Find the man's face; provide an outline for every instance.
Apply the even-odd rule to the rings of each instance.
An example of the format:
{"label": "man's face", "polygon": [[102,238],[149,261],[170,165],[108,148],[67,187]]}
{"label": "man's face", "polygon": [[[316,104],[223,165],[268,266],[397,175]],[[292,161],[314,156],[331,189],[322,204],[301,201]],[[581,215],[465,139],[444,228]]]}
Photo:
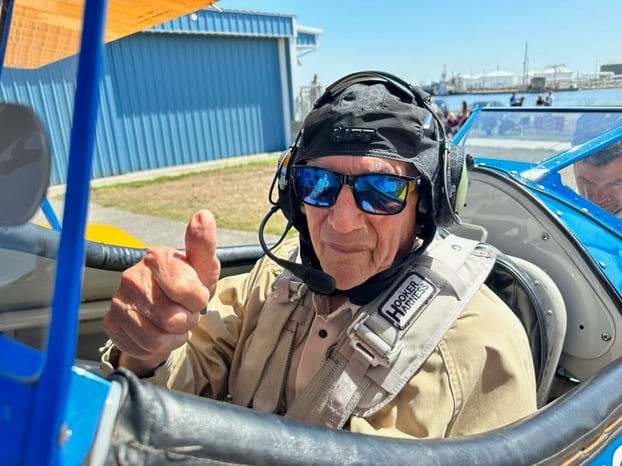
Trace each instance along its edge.
{"label": "man's face", "polygon": [[[345,184],[341,189],[334,205],[330,207],[322,207],[304,206],[313,247],[324,271],[334,278],[338,289],[347,290],[363,283],[372,276],[390,267],[394,261],[409,252],[414,242],[416,229],[415,214],[418,195],[415,189],[408,194],[404,210],[395,215],[375,215],[364,212],[356,204],[351,186]],[[309,164],[344,174],[385,173],[409,176],[415,175],[414,168],[409,163],[372,157],[352,156],[327,156],[312,160]]]}
{"label": "man's face", "polygon": [[611,213],[615,214],[622,210],[622,156],[619,156],[610,162],[599,166],[595,166],[585,162],[579,162],[574,165],[574,171],[577,184],[577,190],[581,195],[600,206]]}

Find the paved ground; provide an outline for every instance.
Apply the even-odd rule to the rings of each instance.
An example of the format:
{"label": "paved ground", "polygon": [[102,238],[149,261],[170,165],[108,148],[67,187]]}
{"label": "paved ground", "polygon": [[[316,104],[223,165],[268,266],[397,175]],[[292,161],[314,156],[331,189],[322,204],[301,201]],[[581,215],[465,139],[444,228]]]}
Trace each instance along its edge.
{"label": "paved ground", "polygon": [[[89,207],[88,222],[112,224],[121,228],[147,245],[166,245],[184,249],[184,236],[186,224],[182,222],[174,221],[148,215],[135,214],[115,208],[103,207],[92,203]],[[222,229],[218,229],[218,242],[220,246],[258,243],[257,232]],[[52,204],[61,221],[63,206],[62,201],[52,200]],[[35,221],[44,219],[43,213],[35,215]],[[275,239],[269,236],[269,240]]]}

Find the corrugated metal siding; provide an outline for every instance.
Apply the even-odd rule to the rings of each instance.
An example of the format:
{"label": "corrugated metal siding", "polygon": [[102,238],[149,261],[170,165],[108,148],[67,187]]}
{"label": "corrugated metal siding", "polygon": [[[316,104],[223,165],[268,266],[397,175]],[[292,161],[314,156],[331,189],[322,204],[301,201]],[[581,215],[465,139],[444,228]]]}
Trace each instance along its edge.
{"label": "corrugated metal siding", "polygon": [[[106,46],[104,73],[100,94],[100,108],[93,166],[93,178],[116,175],[133,171],[281,150],[287,145],[279,69],[278,44],[277,39],[263,39],[160,35],[141,33]],[[47,126],[52,144],[54,157],[51,184],[64,183],[68,157],[76,61],[73,57],[33,71],[4,69],[0,94],[3,99],[27,103],[35,109]]]}
{"label": "corrugated metal siding", "polygon": [[296,44],[300,47],[317,47],[318,43],[318,38],[317,34],[306,33],[304,32],[298,31],[296,37]]}
{"label": "corrugated metal siding", "polygon": [[211,9],[204,9],[192,14],[183,16],[148,29],[147,31],[178,32],[237,35],[246,35],[270,37],[294,37],[294,15],[281,15],[228,10],[218,11]]}
{"label": "corrugated metal siding", "polygon": [[205,161],[261,152],[279,151],[286,146],[279,69],[277,40],[239,38],[235,40],[217,37],[155,35],[151,34],[138,34],[118,43],[111,44],[110,61],[106,69],[115,85],[114,106],[116,118],[123,130],[124,138],[119,157],[121,172]]}
{"label": "corrugated metal siding", "polygon": [[[194,34],[184,21],[193,21],[189,15],[161,27],[169,33],[143,32],[106,45],[103,79],[100,88],[100,106],[93,164],[93,178],[116,175],[134,171],[282,150],[291,142],[291,117],[294,107],[292,83],[294,24],[291,16],[203,10],[197,13],[197,22],[201,28],[210,28],[220,34]],[[30,104],[41,117],[49,132],[53,151],[52,184],[65,183],[70,137],[77,57],[72,57],[35,70],[4,69],[0,86],[0,99]],[[172,33],[177,27],[187,29],[185,34]],[[234,37],[224,34],[234,30],[241,34]]]}

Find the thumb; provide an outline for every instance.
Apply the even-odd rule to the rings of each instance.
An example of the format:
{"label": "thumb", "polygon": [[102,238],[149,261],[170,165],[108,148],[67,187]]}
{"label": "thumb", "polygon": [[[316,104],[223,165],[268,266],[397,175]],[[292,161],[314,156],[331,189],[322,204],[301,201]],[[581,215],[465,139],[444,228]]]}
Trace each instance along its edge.
{"label": "thumb", "polygon": [[207,210],[201,210],[194,214],[191,218],[187,226],[185,236],[186,257],[189,262],[196,271],[199,278],[203,285],[207,287],[210,293],[210,297],[213,296],[220,273],[221,267],[216,254],[217,238],[216,222],[212,213]]}

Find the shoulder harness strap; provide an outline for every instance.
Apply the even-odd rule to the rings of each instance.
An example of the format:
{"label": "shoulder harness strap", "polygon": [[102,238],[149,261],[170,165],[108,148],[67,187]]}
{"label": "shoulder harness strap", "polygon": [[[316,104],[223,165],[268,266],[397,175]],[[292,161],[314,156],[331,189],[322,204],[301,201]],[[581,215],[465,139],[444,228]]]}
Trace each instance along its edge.
{"label": "shoulder harness strap", "polygon": [[[307,294],[307,286],[287,270],[283,270],[272,285],[272,289],[263,306],[255,329],[247,344],[245,359],[240,367],[238,378],[240,382],[236,384],[231,395],[234,403],[244,406],[249,406],[262,411],[273,412],[277,410],[283,387],[285,372],[297,327],[309,314],[304,298]],[[296,249],[289,260],[295,259]]]}
{"label": "shoulder harness strap", "polygon": [[496,255],[494,248],[472,240],[451,235],[433,243],[428,251],[402,272],[392,287],[361,309],[343,339],[316,376],[288,410],[286,415],[318,424],[341,428],[352,414],[363,417],[371,415],[391,401],[416,373],[437,346],[462,310],[482,284],[492,268]]}

